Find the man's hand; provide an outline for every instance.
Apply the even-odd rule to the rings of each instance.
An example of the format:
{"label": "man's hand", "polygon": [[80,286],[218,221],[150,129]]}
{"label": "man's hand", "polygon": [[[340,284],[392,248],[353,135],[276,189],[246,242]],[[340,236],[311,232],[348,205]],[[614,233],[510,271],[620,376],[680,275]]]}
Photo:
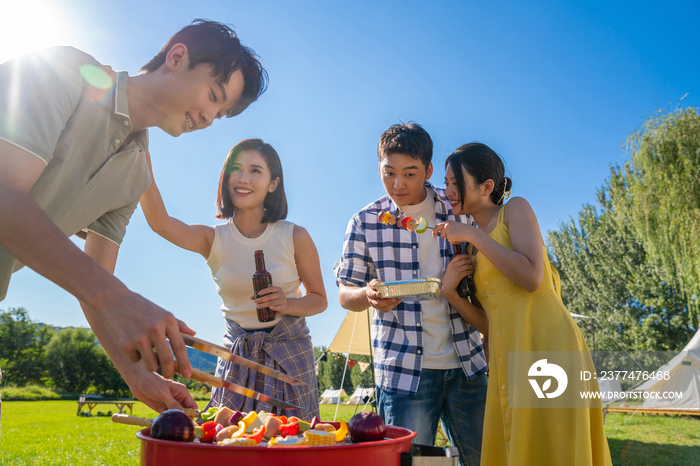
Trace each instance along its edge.
{"label": "man's hand", "polygon": [[129,377],[130,381],[125,379],[133,395],[145,404],[159,413],[167,409],[182,409],[187,408],[198,409],[197,405],[184,385],[164,378],[158,374],[153,372],[149,372],[144,370]]}
{"label": "man's hand", "polygon": [[371,306],[383,313],[385,313],[396,307],[401,302],[401,298],[381,298],[380,294],[375,287],[378,284],[382,283],[380,280],[374,279],[365,287],[366,296]]}
{"label": "man's hand", "polygon": [[[109,299],[98,308],[83,305],[83,310],[91,326],[100,340],[106,337],[101,329],[106,329],[115,346],[125,354],[132,363],[143,361],[144,368],[150,371],[156,371],[160,365],[164,377],[170,379],[174,374],[173,351],[180,364],[181,374],[188,379],[191,374],[191,366],[188,359],[186,346],[179,332],[194,335],[195,332],[168,312],[139,295],[122,286],[116,296],[109,295]],[[90,232],[86,238],[85,252],[107,271],[112,273],[115,267],[119,248],[112,242],[100,236]],[[113,361],[116,356],[108,351]]]}
{"label": "man's hand", "polygon": [[96,327],[95,320],[100,319],[109,329],[110,336],[118,348],[134,363],[142,361],[145,369],[149,371],[155,371],[161,366],[163,376],[169,379],[174,375],[174,365],[173,352],[176,359],[181,362],[182,375],[188,379],[191,374],[191,366],[188,359],[186,346],[179,332],[194,335],[194,331],[172,314],[137,294],[125,288],[123,294],[110,300],[101,311],[90,307],[84,307],[85,314],[92,327]]}

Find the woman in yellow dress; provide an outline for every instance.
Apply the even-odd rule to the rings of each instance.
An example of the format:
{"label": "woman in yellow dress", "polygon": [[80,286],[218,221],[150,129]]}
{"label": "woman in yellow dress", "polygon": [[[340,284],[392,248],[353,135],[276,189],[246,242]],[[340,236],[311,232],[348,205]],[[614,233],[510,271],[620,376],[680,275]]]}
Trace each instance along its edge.
{"label": "woman in yellow dress", "polygon": [[[485,466],[506,465],[567,466],[612,464],[604,426],[600,401],[579,401],[574,405],[561,405],[566,397],[556,400],[545,398],[552,395],[551,382],[540,384],[513,377],[516,358],[536,352],[572,352],[590,369],[592,365],[585,340],[560,297],[558,274],[550,265],[536,216],[526,199],[516,197],[503,204],[509,195],[513,180],[505,176],[503,160],[485,144],[471,143],[460,147],[447,158],[446,165],[446,193],[455,214],[471,214],[478,227],[453,221],[441,223],[432,230],[452,243],[471,242],[478,251],[471,262],[467,255],[455,256],[448,269],[453,268],[452,275],[465,276],[472,268],[478,302],[487,313],[489,321],[488,343],[489,379],[483,435],[481,464]],[[570,392],[581,389],[598,392],[597,380],[580,381],[578,373],[568,373]],[[529,395],[546,407],[519,407],[514,394]],[[473,304],[463,298],[459,303],[451,303],[465,318],[475,311]],[[542,367],[528,364],[531,374]],[[565,389],[567,383],[557,379],[558,385]]]}

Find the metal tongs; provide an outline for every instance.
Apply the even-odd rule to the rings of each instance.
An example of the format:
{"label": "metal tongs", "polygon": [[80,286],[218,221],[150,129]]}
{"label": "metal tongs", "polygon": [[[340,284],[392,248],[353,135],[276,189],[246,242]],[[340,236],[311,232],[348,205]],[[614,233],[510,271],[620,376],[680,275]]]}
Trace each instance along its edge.
{"label": "metal tongs", "polygon": [[[309,385],[302,381],[280,372],[237,355],[232,354],[225,348],[181,332],[181,335],[186,345],[196,349],[216,356],[222,358],[293,385]],[[191,379],[196,380],[216,388],[222,387],[248,397],[254,398],[259,401],[283,408],[296,408],[300,409],[300,407],[227,381],[223,380],[205,372],[192,368],[192,372]],[[179,367],[176,362],[176,372],[179,372]]]}

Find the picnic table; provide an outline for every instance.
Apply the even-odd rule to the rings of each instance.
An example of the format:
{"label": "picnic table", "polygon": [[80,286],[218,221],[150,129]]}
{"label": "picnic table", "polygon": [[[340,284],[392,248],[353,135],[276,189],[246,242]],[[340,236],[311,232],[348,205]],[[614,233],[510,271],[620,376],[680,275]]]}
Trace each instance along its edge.
{"label": "picnic table", "polygon": [[105,400],[97,399],[99,400],[92,399],[88,400],[86,395],[80,394],[78,402],[78,407],[76,415],[80,415],[82,410],[83,406],[87,406],[89,410],[90,414],[92,414],[92,410],[95,406],[103,404],[111,404],[115,405],[119,409],[119,413],[124,413],[127,406],[130,414],[133,414],[132,409],[135,401],[131,400]]}

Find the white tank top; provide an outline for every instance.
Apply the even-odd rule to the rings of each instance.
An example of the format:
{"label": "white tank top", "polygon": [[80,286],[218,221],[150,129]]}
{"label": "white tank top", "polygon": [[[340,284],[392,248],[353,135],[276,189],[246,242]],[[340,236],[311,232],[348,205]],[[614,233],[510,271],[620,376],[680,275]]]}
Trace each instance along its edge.
{"label": "white tank top", "polygon": [[250,298],[254,294],[252,278],[255,271],[254,250],[264,251],[265,268],[271,274],[273,286],[280,287],[287,298],[302,298],[301,282],[295,260],[293,236],[294,224],[283,220],[268,224],[264,232],[258,238],[247,238],[240,233],[231,219],[227,222],[214,227],[215,236],[207,262],[217,287],[217,291],[222,299],[221,309],[225,318],[232,320],[245,329],[257,329],[274,327],[280,320],[279,315],[273,322],[258,322],[255,304]]}

